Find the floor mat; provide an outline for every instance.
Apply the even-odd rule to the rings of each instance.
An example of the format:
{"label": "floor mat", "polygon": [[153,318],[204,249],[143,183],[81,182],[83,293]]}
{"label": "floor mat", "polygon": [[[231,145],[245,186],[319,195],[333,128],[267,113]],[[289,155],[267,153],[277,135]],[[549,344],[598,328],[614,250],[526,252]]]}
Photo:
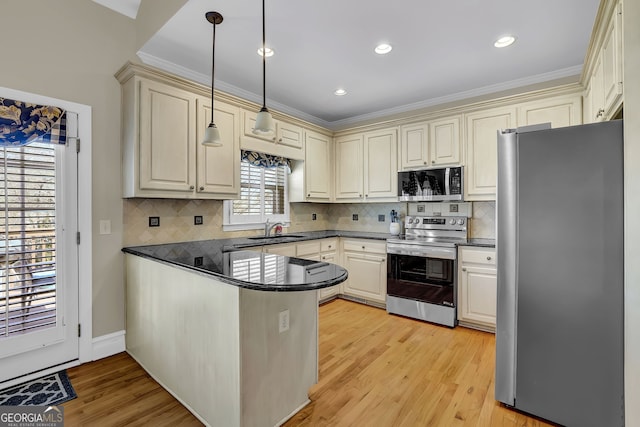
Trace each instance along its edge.
{"label": "floor mat", "polygon": [[0,390],[0,406],[42,406],[57,405],[73,399],[77,397],[65,370],[59,372],[51,374],[20,384]]}

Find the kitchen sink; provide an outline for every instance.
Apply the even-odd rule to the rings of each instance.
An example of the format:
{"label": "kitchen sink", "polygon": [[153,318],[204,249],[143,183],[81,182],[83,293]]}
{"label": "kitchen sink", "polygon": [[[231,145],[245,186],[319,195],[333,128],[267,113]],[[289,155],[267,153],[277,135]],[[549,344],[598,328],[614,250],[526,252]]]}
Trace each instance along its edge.
{"label": "kitchen sink", "polygon": [[248,239],[253,240],[269,240],[267,241],[276,240],[282,240],[296,238],[301,238],[306,236],[301,235],[289,234],[285,234],[283,235],[273,235],[266,237],[268,236],[259,236],[247,237]]}

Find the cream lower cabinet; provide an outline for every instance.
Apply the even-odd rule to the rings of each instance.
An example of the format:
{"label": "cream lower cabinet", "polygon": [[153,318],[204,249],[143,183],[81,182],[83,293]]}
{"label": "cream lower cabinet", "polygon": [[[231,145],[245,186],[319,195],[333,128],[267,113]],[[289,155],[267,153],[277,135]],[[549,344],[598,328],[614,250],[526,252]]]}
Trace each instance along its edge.
{"label": "cream lower cabinet", "polygon": [[290,244],[285,244],[265,245],[263,248],[263,252],[267,253],[274,254],[291,257],[296,257],[296,243],[288,243]]}
{"label": "cream lower cabinet", "polygon": [[123,197],[214,199],[228,199],[237,198],[239,191],[239,110],[232,106],[217,102],[214,118],[221,134],[223,147],[203,147],[199,142],[210,120],[211,110],[210,102],[206,98],[176,86],[138,76],[128,68],[118,75],[122,85],[123,114]]}
{"label": "cream lower cabinet", "polygon": [[488,331],[495,331],[496,323],[497,282],[495,252],[493,248],[464,247],[459,247],[458,282],[458,320],[460,325]]}
{"label": "cream lower cabinet", "polygon": [[349,273],[349,277],[342,285],[343,294],[349,295],[384,304],[386,303],[386,290],[387,268],[386,243],[362,239],[350,239],[345,238],[341,239],[343,267],[347,269]]}
{"label": "cream lower cabinet", "polygon": [[[330,238],[328,239],[324,239],[320,241],[321,246],[319,255],[320,261],[334,264],[341,265],[338,249],[338,238]],[[342,288],[341,284],[326,288],[318,290],[318,297],[320,301],[325,301],[339,294]]]}

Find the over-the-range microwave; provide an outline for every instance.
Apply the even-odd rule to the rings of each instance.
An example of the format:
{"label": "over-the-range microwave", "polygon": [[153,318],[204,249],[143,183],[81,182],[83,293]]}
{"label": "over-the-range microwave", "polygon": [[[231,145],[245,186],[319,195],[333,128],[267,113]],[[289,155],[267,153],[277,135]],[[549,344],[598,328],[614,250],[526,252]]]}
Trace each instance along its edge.
{"label": "over-the-range microwave", "polygon": [[433,168],[398,172],[398,201],[459,201],[463,200],[463,167],[455,167]]}

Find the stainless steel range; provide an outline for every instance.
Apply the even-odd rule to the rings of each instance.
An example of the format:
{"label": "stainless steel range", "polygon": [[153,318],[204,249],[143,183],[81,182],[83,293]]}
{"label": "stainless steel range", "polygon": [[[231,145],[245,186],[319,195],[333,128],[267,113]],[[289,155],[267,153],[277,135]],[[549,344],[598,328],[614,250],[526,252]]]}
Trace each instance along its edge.
{"label": "stainless steel range", "polygon": [[457,289],[457,244],[467,242],[467,216],[406,216],[404,237],[387,239],[388,272],[387,277],[387,312],[453,327],[457,324],[456,311]]}

